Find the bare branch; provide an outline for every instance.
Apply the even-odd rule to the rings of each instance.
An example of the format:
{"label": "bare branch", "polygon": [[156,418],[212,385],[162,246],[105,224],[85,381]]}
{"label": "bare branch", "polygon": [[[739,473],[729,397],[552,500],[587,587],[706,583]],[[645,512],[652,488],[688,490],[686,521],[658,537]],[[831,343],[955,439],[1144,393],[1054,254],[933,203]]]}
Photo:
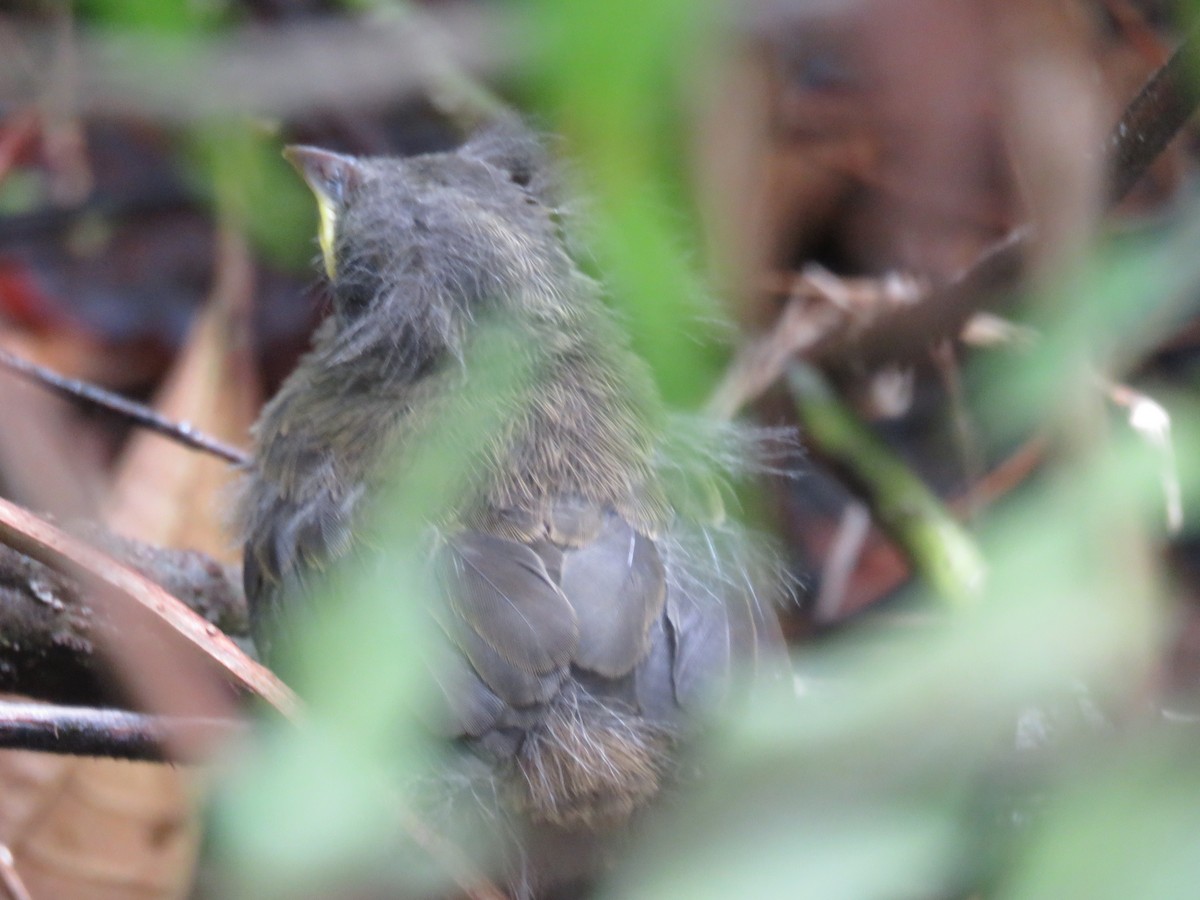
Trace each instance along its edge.
{"label": "bare branch", "polygon": [[[460,5],[435,16],[413,10],[363,15],[349,21],[292,24],[269,30],[249,28],[218,37],[164,40],[159,36],[86,32],[79,38],[77,110],[84,115],[142,116],[183,123],[229,115],[285,117],[318,109],[345,111],[401,101],[419,95],[429,96],[452,116],[466,122],[496,114],[498,104],[474,79],[476,73],[492,73],[510,67],[517,55],[519,33],[512,18]],[[10,66],[0,64],[0,101],[19,104],[28,101],[28,79]],[[26,32],[26,41],[34,46],[48,42],[45,33]]]}
{"label": "bare branch", "polygon": [[244,732],[246,727],[241,721],[222,719],[164,717],[111,709],[59,706],[17,701],[0,701],[0,748],[49,752],[60,754],[108,757],[130,760],[188,762],[201,760],[168,758],[164,747],[213,746]]}
{"label": "bare branch", "polygon": [[[879,303],[874,308],[860,307],[858,316],[827,314],[820,319],[821,334],[807,334],[792,350],[812,363],[835,367],[850,362],[867,367],[922,358],[931,346],[945,339],[956,339],[973,314],[1000,309],[1023,273],[1025,260],[1035,236],[1031,227],[1018,228],[986,249],[971,267],[949,283],[926,290],[909,304]],[[1192,32],[1164,67],[1159,69],[1125,111],[1104,147],[1110,178],[1109,205],[1117,203],[1141,177],[1200,104],[1200,87],[1195,72],[1199,32]],[[776,359],[769,384],[783,373]],[[781,319],[780,330],[795,329]],[[745,400],[757,395],[751,390]]]}
{"label": "bare branch", "polygon": [[1197,76],[1197,42],[1200,38],[1200,31],[1193,30],[1168,61],[1151,78],[1126,109],[1107,141],[1106,152],[1110,175],[1108,202],[1115,205],[1128,193],[1192,115],[1200,102],[1200,80]]}
{"label": "bare branch", "polygon": [[[78,705],[122,705],[129,699],[114,688],[105,661],[99,658],[99,648],[115,642],[118,625],[88,600],[80,581],[0,543],[0,652],[0,692],[13,693],[59,703]],[[159,548],[114,535],[93,525],[82,536],[170,591],[213,625],[232,635],[245,635],[248,628],[245,601],[240,589],[240,574],[195,551]]]}
{"label": "bare branch", "polygon": [[186,422],[174,422],[162,416],[151,408],[89,383],[65,377],[53,371],[0,349],[0,368],[32,384],[46,389],[76,404],[102,409],[128,419],[135,424],[176,441],[186,446],[206,452],[239,466],[247,465],[250,459],[247,453],[200,431]]}
{"label": "bare branch", "polygon": [[240,687],[261,697],[286,717],[294,718],[299,715],[300,705],[294,693],[271,672],[251,659],[215,626],[207,622],[156,584],[102,552],[74,538],[42,519],[5,500],[0,499],[0,539],[15,549],[55,569],[68,572],[118,602],[146,610],[219,666]]}

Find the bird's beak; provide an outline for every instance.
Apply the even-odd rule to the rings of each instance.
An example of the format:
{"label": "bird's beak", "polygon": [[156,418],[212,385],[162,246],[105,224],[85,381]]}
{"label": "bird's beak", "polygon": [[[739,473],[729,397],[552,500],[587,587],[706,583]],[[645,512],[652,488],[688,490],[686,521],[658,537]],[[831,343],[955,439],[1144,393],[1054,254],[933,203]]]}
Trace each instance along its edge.
{"label": "bird's beak", "polygon": [[316,197],[320,219],[319,241],[327,274],[331,280],[336,279],[336,257],[335,253],[336,233],[339,214],[349,193],[359,182],[361,175],[361,163],[353,157],[313,147],[293,145],[285,148],[282,154],[300,173]]}

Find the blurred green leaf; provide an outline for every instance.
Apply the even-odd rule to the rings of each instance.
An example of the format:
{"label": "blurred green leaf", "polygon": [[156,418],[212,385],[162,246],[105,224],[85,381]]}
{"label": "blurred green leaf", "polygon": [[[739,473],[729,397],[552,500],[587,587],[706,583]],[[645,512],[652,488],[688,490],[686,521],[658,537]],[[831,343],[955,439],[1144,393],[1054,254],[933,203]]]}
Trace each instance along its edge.
{"label": "blurred green leaf", "polygon": [[440,639],[428,609],[437,602],[430,556],[436,547],[429,523],[441,522],[460,499],[479,451],[523,402],[526,380],[520,337],[501,325],[483,327],[469,350],[470,383],[407,444],[404,464],[359,535],[366,550],[338,564],[308,609],[292,618],[300,632],[291,657],[282,665],[307,703],[305,722],[295,731],[274,733],[250,751],[222,796],[219,853],[233,875],[240,896],[251,896],[275,877],[284,886],[332,878],[352,860],[370,857],[359,876],[383,869],[405,841],[402,811],[428,772],[427,727],[418,717],[430,704],[429,664],[436,662]]}
{"label": "blurred green leaf", "polygon": [[214,833],[219,839],[216,849],[228,880],[226,896],[262,898],[307,895],[321,882],[331,891],[351,868],[368,866],[394,844],[396,832],[396,799],[385,790],[395,779],[395,770],[364,750],[355,733],[342,730],[316,716],[300,730],[278,724],[260,737],[252,756],[242,761],[223,785],[213,815]]}
{"label": "blurred green leaf", "polygon": [[[1170,610],[1163,602],[1161,493],[1144,449],[1107,411],[1097,373],[1122,373],[1168,332],[1200,282],[1200,218],[1193,210],[1155,235],[1102,243],[1079,269],[1042,288],[1022,309],[1042,337],[1027,355],[999,354],[970,373],[980,388],[973,414],[1006,442],[1042,429],[1058,438],[1043,471],[987,513],[968,562],[987,571],[980,604],[944,621],[930,615],[930,598],[910,591],[908,608],[924,616],[923,628],[848,626],[848,636],[800,651],[797,697],[757,699],[715,730],[711,754],[699,762],[706,789],[684,802],[609,896],[668,897],[797,896],[824,898],[971,896],[992,890],[1005,897],[1186,897],[1200,876],[1191,845],[1196,829],[1197,775],[1192,755],[1133,714],[1154,677]],[[331,576],[324,610],[311,615],[293,670],[312,707],[310,727],[267,735],[232,782],[218,820],[245,897],[328,883],[349,866],[381,866],[399,831],[380,783],[417,779],[426,770],[422,731],[410,714],[424,703],[423,663],[436,634],[423,610],[431,593],[427,523],[445,509],[471,462],[466,452],[500,423],[521,385],[520,353],[499,336],[483,353],[496,374],[463,403],[451,429],[431,432],[383,507],[374,534],[390,551],[370,566],[352,565]],[[702,61],[717,5],[683,0],[531,0],[525,5],[543,40],[534,87],[541,106],[568,136],[598,196],[598,252],[617,303],[670,402],[691,406],[707,395],[721,358],[720,316],[685,249],[689,230],[663,161],[678,142],[677,119],[665,114]],[[282,259],[312,245],[311,205],[298,180],[283,168],[272,139],[239,124],[198,133],[193,152],[218,204]],[[1192,397],[1176,397],[1176,439],[1191,514],[1200,455],[1200,409]],[[302,223],[285,239],[262,234],[272,216]],[[1117,710],[1122,748],[1114,761],[1098,751],[1114,742],[1107,709]],[[879,483],[895,490],[897,473],[880,465]]]}
{"label": "blurred green leaf", "polygon": [[210,30],[225,21],[231,9],[230,0],[79,0],[76,4],[81,22],[115,29],[181,35],[200,33]]}
{"label": "blurred green leaf", "polygon": [[702,47],[716,4],[691,0],[648,2],[581,0],[530,0],[529,19],[541,32],[538,45],[548,49],[535,83],[542,102],[571,143],[572,154],[579,158],[597,195],[597,250],[615,301],[628,320],[636,348],[649,362],[669,404],[697,407],[713,388],[722,358],[721,313],[689,257],[681,213],[673,205],[661,165],[663,147],[675,143],[663,117],[664,99],[685,76],[690,51]]}
{"label": "blurred green leaf", "polygon": [[1045,818],[1028,834],[1023,853],[996,896],[1005,900],[1049,900],[1071,896],[1086,896],[1091,900],[1124,900],[1131,897],[1186,900],[1195,896],[1198,872],[1195,835],[1200,834],[1200,779],[1196,770],[1194,741],[1150,733],[1135,746],[1125,746],[1106,762],[1087,761],[1066,771]]}
{"label": "blurred green leaf", "polygon": [[975,406],[983,423],[1008,442],[1044,423],[1061,428],[1079,398],[1078,389],[1097,397],[1093,376],[1099,372],[1120,374],[1174,327],[1200,283],[1200,257],[1194,250],[1200,240],[1200,212],[1193,205],[1180,210],[1176,221],[1149,234],[1101,240],[1080,268],[1043,288],[1023,305],[1039,335],[1030,351],[996,355],[978,360],[971,375],[982,385]]}
{"label": "blurred green leaf", "polygon": [[819,372],[798,361],[788,370],[787,383],[798,412],[801,426],[825,458],[836,464],[868,499],[881,526],[906,554],[917,575],[927,580],[942,602],[959,609],[976,605],[986,580],[986,565],[972,538],[921,480],[842,403]]}
{"label": "blurred green leaf", "polygon": [[184,137],[182,152],[201,191],[208,196],[220,215],[228,216],[244,229],[256,248],[274,265],[293,271],[310,269],[314,253],[317,224],[316,209],[308,188],[281,155],[282,145],[277,136],[252,121],[216,123],[193,129]]}

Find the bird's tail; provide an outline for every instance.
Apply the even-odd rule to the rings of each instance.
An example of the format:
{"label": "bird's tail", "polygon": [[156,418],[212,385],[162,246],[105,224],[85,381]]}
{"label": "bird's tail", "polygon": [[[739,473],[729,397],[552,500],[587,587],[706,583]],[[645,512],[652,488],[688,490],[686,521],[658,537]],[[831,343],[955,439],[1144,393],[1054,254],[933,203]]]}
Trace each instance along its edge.
{"label": "bird's tail", "polygon": [[531,820],[569,828],[602,828],[620,824],[657,794],[666,775],[665,766],[670,757],[671,734],[664,728],[621,708],[620,704],[594,696],[573,679],[550,705],[542,722],[526,738],[517,758],[525,809]]}

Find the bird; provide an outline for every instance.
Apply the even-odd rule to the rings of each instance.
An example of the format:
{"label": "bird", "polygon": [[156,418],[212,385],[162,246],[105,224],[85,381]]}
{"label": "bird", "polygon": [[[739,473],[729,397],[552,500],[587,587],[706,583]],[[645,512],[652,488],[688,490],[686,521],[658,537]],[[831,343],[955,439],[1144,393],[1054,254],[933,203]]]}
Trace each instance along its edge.
{"label": "bird", "polygon": [[784,677],[786,655],[774,605],[787,587],[775,555],[728,513],[721,452],[704,449],[723,443],[666,410],[647,365],[634,352],[602,278],[585,272],[582,231],[547,140],[520,122],[502,121],[482,129],[456,149],[407,157],[354,156],[309,146],[284,151],[318,201],[320,255],[332,304],[308,351],[261,414],[238,511],[244,538],[244,581],[255,641],[269,661],[285,643],[290,616],[312,601],[314,577],[337,560],[370,551],[359,533],[372,502],[438,417],[448,417],[474,375],[472,348],[488,322],[504,324],[522,355],[523,390],[504,425],[480,440],[461,490],[429,526],[441,592],[434,618],[451,649],[434,679],[442,695],[441,735],[503,786],[504,814],[525,829],[515,864],[505,873],[517,895],[536,896],[597,876],[611,842],[675,783],[687,742],[709,699],[731,690],[738,669],[757,670],[759,679]]}

